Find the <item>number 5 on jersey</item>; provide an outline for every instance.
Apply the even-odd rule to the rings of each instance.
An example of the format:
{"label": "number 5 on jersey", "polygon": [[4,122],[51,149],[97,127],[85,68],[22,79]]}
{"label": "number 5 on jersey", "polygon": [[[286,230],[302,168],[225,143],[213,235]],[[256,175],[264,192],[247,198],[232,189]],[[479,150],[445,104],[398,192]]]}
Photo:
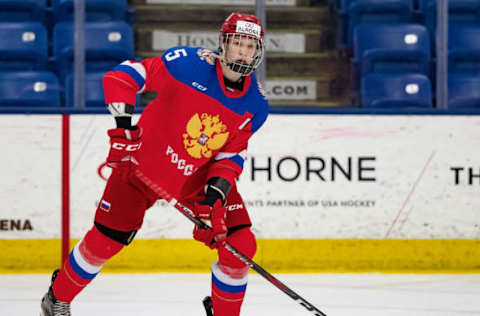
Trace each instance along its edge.
{"label": "number 5 on jersey", "polygon": [[171,61],[178,58],[182,56],[187,56],[187,52],[183,48],[181,49],[177,49],[172,52],[167,53],[165,56],[166,61]]}

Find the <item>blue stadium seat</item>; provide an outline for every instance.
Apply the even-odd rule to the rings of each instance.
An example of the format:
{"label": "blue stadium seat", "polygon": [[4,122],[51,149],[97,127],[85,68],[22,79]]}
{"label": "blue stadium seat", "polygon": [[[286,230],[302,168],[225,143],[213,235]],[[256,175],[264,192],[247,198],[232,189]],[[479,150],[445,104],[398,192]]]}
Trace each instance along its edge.
{"label": "blue stadium seat", "polygon": [[356,0],[335,0],[334,3],[336,8],[339,13],[339,14],[346,15],[348,11],[348,8],[351,2],[353,2]]}
{"label": "blue stadium seat", "polygon": [[44,22],[47,9],[47,0],[0,0],[0,22],[22,22],[33,21]]}
{"label": "blue stadium seat", "polygon": [[14,72],[0,72],[0,106],[33,106],[37,107],[46,106],[56,107],[60,106],[60,90],[57,77],[53,73],[41,71],[18,71]]}
{"label": "blue stadium seat", "polygon": [[448,78],[448,90],[449,108],[473,108],[480,109],[480,75],[476,74],[450,74]]}
{"label": "blue stadium seat", "polygon": [[328,0],[328,4],[332,9],[338,13],[342,13],[339,11],[341,10],[342,0]]}
{"label": "blue stadium seat", "polygon": [[[122,21],[119,22],[92,22],[86,23],[85,45],[86,49],[86,72],[106,71],[111,69],[118,64],[128,59],[134,59],[134,51],[133,32],[131,26]],[[74,53],[73,44],[73,22],[60,22],[55,25],[53,38],[54,54],[56,67],[56,71],[62,82],[67,74],[73,71],[73,57]]]}
{"label": "blue stadium seat", "polygon": [[399,23],[413,23],[414,15],[414,11],[413,0],[343,0],[344,2],[343,6],[348,15],[347,38],[347,45],[351,48],[353,44],[353,34],[356,26],[363,23],[368,23],[372,24],[377,23],[384,23],[388,24]]}
{"label": "blue stadium seat", "polygon": [[356,27],[354,35],[354,64],[359,68],[362,75],[370,72],[389,73],[418,73],[429,75],[431,56],[430,40],[428,32],[424,26],[416,24],[362,24]]}
{"label": "blue stadium seat", "polygon": [[[449,24],[455,24],[459,23],[466,24],[480,24],[480,0],[449,0]],[[425,24],[430,31],[431,35],[435,34],[436,27],[437,13],[437,0],[420,0],[420,10],[424,15]]]}
{"label": "blue stadium seat", "polygon": [[[118,21],[125,20],[128,8],[126,0],[85,0],[85,12],[87,21],[105,22],[112,21]],[[74,13],[74,0],[52,0],[52,4],[54,19],[56,22],[63,21],[72,21]]]}
{"label": "blue stadium seat", "polygon": [[[105,75],[106,71],[100,72],[90,72],[86,73],[85,92],[85,107],[106,107],[104,96],[103,84],[102,84],[104,73]],[[72,73],[66,76],[65,83],[65,105],[70,107],[74,107],[74,74]],[[141,96],[142,95],[138,94],[136,100],[136,105],[141,105]]]}
{"label": "blue stadium seat", "polygon": [[362,78],[361,89],[362,106],[369,108],[432,108],[432,90],[430,81],[427,76],[420,74],[385,74],[371,73],[366,75]]}
{"label": "blue stadium seat", "polygon": [[0,71],[5,70],[43,70],[47,68],[48,54],[48,47],[47,32],[44,26],[39,22],[8,22],[6,23],[0,23]]}
{"label": "blue stadium seat", "polygon": [[475,73],[480,75],[480,25],[462,24],[457,24],[449,26],[449,38],[448,42],[449,50],[449,73]]}
{"label": "blue stadium seat", "polygon": [[[85,92],[85,107],[105,107],[104,92],[102,83],[103,77],[106,72],[92,72],[86,73]],[[70,107],[74,107],[74,74],[72,73],[66,77],[65,82],[65,105]]]}

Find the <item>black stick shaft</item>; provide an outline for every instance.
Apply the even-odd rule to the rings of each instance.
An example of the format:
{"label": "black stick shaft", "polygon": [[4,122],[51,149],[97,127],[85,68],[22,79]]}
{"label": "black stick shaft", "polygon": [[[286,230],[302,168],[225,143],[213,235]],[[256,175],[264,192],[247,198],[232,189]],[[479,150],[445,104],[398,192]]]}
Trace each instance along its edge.
{"label": "black stick shaft", "polygon": [[[246,264],[271,283],[305,308],[309,311],[314,315],[319,316],[328,316],[310,303],[276,278],[257,264],[252,260],[244,255],[231,245],[226,242],[225,248],[230,251],[233,255]],[[173,199],[170,204],[172,205],[191,221],[196,225],[203,229],[210,229],[210,227],[202,221],[196,217],[193,211],[177,201]]]}
{"label": "black stick shaft", "polygon": [[[275,286],[316,316],[328,316],[321,311],[295,292],[262,268],[252,260],[244,255],[232,246],[227,243],[225,247],[228,250],[240,260],[246,264]],[[177,201],[171,194],[155,183],[152,180],[137,168],[134,175],[159,196],[159,198],[165,199],[191,221],[196,225],[203,229],[212,229],[208,225],[195,216],[194,212],[187,207]]]}

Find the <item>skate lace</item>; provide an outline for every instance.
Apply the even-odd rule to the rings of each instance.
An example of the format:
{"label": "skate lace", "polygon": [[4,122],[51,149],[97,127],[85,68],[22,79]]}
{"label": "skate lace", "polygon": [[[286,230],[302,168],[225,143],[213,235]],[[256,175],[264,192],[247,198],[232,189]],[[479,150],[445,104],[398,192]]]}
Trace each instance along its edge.
{"label": "skate lace", "polygon": [[53,312],[55,316],[71,316],[70,307],[70,303],[63,302],[57,301],[53,306]]}

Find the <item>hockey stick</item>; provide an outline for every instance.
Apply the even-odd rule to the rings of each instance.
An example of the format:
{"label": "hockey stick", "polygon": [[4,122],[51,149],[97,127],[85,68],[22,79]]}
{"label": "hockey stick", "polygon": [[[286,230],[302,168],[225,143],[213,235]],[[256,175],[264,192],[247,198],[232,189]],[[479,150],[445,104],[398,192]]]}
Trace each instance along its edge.
{"label": "hockey stick", "polygon": [[[247,265],[291,298],[309,311],[314,315],[319,316],[328,316],[321,311],[272,275],[252,260],[240,252],[230,244],[226,243],[225,248],[229,251],[236,257]],[[179,202],[171,195],[155,183],[154,183],[139,170],[135,170],[135,175],[146,185],[160,197],[167,200],[169,204],[179,211],[197,226],[203,229],[212,229],[208,225],[195,216],[194,212]]]}

